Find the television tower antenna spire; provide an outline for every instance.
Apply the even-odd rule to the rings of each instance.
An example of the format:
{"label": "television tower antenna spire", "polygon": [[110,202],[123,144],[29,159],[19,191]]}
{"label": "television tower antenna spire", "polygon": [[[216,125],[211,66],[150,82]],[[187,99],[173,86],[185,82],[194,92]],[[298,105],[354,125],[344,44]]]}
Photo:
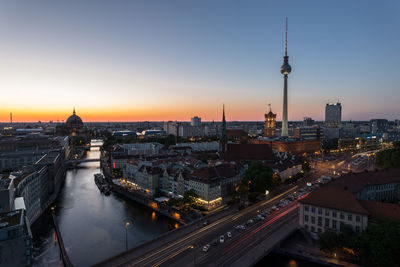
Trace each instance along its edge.
{"label": "television tower antenna spire", "polygon": [[286,15],[286,24],[285,39],[285,56],[287,56],[287,40],[288,26],[288,18]]}

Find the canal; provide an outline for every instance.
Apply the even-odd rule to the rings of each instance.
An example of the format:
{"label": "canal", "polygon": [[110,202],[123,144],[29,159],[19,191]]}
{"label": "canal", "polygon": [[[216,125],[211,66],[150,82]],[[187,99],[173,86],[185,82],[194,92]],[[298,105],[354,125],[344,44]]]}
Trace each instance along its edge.
{"label": "canal", "polygon": [[[65,182],[57,199],[54,204],[56,208],[56,216],[68,255],[75,266],[88,266],[122,252],[126,249],[126,235],[128,240],[128,247],[131,248],[150,240],[178,226],[174,222],[147,209],[133,202],[112,194],[108,196],[101,194],[94,182],[94,174],[101,172],[99,162],[80,163],[79,168],[67,171]],[[34,239],[35,266],[59,266],[60,254],[49,210],[35,222],[32,228]],[[87,154],[87,158],[100,158],[100,152],[98,148],[92,148]],[[130,222],[130,226],[126,229],[125,222]],[[99,142],[92,141],[92,144],[99,144]]]}

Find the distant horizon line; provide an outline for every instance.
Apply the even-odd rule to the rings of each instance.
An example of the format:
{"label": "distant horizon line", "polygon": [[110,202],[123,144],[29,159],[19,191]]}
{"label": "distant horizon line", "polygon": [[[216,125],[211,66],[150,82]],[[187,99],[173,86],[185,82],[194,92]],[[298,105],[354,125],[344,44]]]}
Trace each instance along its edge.
{"label": "distant horizon line", "polygon": [[[86,121],[82,123],[89,123],[137,123],[150,122],[154,123],[177,122],[181,123],[182,122],[190,123],[191,121],[190,120],[186,121],[170,120],[155,120],[151,121],[146,120],[142,121]],[[66,119],[61,121],[13,121],[12,123],[9,121],[0,121],[0,124],[11,124],[32,123],[66,123]],[[364,120],[343,120],[340,122],[368,122],[371,120],[381,119],[385,119],[386,118],[370,118],[372,119]],[[265,122],[265,120],[226,120],[226,122]],[[203,121],[200,123],[211,123],[222,122],[222,120],[214,120],[210,121]],[[287,122],[303,122],[303,120],[290,120]],[[386,120],[395,122],[393,121],[399,120],[397,119],[386,119]],[[324,122],[324,120],[313,120],[316,122]],[[275,122],[282,122],[282,120],[278,120]]]}

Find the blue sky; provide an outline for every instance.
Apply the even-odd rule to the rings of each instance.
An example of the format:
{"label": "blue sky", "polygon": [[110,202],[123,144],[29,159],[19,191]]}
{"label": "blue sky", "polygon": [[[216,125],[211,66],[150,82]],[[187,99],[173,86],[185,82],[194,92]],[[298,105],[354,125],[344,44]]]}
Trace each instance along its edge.
{"label": "blue sky", "polygon": [[262,120],[269,103],[281,119],[283,78],[279,71],[284,50],[285,15],[289,17],[289,36],[288,52],[293,70],[289,77],[289,120],[299,120],[306,116],[323,120],[325,102],[339,99],[343,105],[343,118],[357,120],[384,117],[390,119],[400,118],[398,105],[400,98],[398,82],[398,63],[400,59],[400,1],[161,1],[98,1],[4,1],[0,2],[0,58],[0,89],[3,96],[0,100],[0,120],[7,120],[9,111],[13,111],[16,120],[53,120],[67,116],[74,105],[85,120],[189,120],[192,115],[199,115],[205,120],[220,120],[222,103],[226,103],[228,120]]}

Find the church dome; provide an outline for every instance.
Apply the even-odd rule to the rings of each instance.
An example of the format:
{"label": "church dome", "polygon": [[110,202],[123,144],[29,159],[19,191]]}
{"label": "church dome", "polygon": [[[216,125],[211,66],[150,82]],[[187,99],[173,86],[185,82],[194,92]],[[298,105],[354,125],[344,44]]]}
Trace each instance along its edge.
{"label": "church dome", "polygon": [[66,122],[66,125],[69,126],[83,126],[83,122],[81,118],[77,115],[76,116],[75,110],[74,108],[73,113],[70,117],[69,116]]}

